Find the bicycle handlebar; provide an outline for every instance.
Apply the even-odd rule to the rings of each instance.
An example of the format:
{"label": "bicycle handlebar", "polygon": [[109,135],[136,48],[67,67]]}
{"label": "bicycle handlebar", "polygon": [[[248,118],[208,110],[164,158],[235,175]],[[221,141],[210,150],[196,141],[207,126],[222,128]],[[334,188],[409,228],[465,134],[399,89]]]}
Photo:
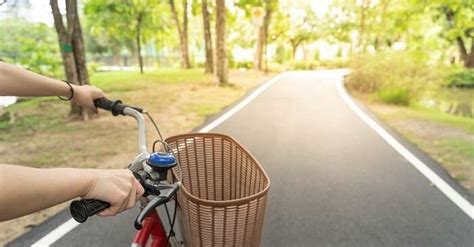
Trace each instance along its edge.
{"label": "bicycle handlebar", "polygon": [[84,199],[80,200],[77,200],[73,201],[70,205],[70,211],[71,215],[77,222],[82,223],[86,221],[88,217],[92,216],[105,209],[110,207],[110,203],[99,200],[93,199]]}
{"label": "bicycle handlebar", "polygon": [[120,115],[125,115],[124,110],[128,107],[132,108],[136,110],[141,113],[142,111],[143,113],[143,109],[138,107],[130,106],[121,103],[123,102],[119,100],[110,100],[106,98],[99,98],[94,100],[94,105],[98,108],[109,111],[115,116]]}
{"label": "bicycle handlebar", "polygon": [[125,114],[123,112],[126,106],[122,104],[122,101],[118,100],[113,101],[105,98],[100,98],[95,100],[94,101],[94,105],[98,108],[99,108],[112,112],[113,115],[116,116],[120,114],[123,115]]}

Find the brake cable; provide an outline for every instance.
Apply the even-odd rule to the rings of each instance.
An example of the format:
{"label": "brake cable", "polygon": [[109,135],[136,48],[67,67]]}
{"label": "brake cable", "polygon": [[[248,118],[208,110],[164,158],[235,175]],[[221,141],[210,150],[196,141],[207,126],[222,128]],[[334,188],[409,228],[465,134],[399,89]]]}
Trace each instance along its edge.
{"label": "brake cable", "polygon": [[[174,203],[175,205],[174,210],[173,217],[172,221],[171,219],[167,205],[168,202],[164,203],[165,210],[167,215],[168,221],[170,225],[170,230],[167,237],[165,244],[165,246],[167,246],[169,242],[170,237],[174,234],[174,226],[176,219],[177,214],[178,202],[175,194],[174,196]],[[171,152],[171,148],[170,148],[169,144],[164,141],[161,133],[158,127],[158,126],[148,111],[144,111],[144,112],[148,117],[152,123],[160,139],[161,140],[155,140],[152,149],[154,153],[155,151],[155,146],[157,143],[161,143],[167,152]],[[182,179],[182,168],[180,163],[178,159],[175,161],[178,163],[180,178],[176,180],[180,183]]]}

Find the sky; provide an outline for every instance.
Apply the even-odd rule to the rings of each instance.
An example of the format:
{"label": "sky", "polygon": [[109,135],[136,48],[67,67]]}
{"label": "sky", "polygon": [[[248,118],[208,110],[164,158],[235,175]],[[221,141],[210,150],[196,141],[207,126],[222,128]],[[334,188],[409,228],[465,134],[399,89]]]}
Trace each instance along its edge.
{"label": "sky", "polygon": [[[0,17],[8,15],[12,15],[14,13],[11,8],[12,4],[16,3],[17,7],[18,15],[30,21],[35,22],[39,22],[47,24],[51,26],[53,25],[53,19],[50,6],[49,4],[49,0],[30,0],[29,3],[30,7],[28,9],[28,5],[27,1],[21,0],[7,0],[7,4],[1,5],[0,8]],[[64,9],[64,1],[58,1],[60,9]]]}

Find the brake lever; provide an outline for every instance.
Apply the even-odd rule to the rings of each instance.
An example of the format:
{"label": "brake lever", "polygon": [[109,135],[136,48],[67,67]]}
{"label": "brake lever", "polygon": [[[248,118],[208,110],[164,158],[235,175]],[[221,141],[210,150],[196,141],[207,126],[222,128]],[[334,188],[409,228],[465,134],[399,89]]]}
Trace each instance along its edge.
{"label": "brake lever", "polygon": [[166,184],[160,183],[156,185],[162,193],[159,196],[155,197],[141,210],[136,219],[134,223],[134,225],[135,229],[139,230],[143,227],[142,222],[149,213],[153,210],[160,205],[169,201],[176,193],[180,185],[176,184]]}
{"label": "brake lever", "polygon": [[163,196],[159,196],[154,198],[140,211],[134,223],[134,226],[136,230],[141,230],[143,226],[142,223],[142,222],[147,215],[158,206],[163,203],[167,200],[167,198]]}

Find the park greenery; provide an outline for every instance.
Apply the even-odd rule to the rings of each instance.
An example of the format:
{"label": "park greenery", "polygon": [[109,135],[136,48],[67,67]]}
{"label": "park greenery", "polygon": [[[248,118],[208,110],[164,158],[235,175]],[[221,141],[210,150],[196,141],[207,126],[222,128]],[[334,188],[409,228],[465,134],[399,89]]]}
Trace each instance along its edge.
{"label": "park greenery", "polygon": [[[186,78],[197,83],[204,77],[208,87],[218,85],[229,90],[240,85],[231,84],[242,81],[228,78],[235,70],[273,73],[286,70],[308,70],[326,68],[351,68],[351,73],[346,79],[347,88],[368,102],[381,103],[397,107],[399,116],[417,117],[458,128],[471,134],[474,104],[474,2],[465,0],[339,0],[316,1],[304,0],[157,0],[93,0],[41,1],[50,8],[43,14],[51,16],[48,23],[37,23],[27,16],[38,1],[6,0],[0,7],[0,59],[48,76],[66,79],[75,84],[91,84],[124,92],[155,86],[163,87],[161,75],[166,70],[173,71],[165,75],[174,78],[183,75],[193,75]],[[52,117],[25,114],[39,104],[51,104],[38,100],[23,99],[21,103],[11,106],[0,120],[0,129],[39,128],[48,128],[59,122],[60,116],[89,118],[81,109],[73,105],[69,111],[60,110]],[[193,109],[211,115],[225,105],[217,107]],[[458,150],[468,150],[473,141],[463,142]],[[19,124],[13,128],[14,118]]]}
{"label": "park greenery", "polygon": [[[67,80],[78,85],[91,84],[102,88],[109,97],[142,106],[152,112],[167,136],[191,131],[212,115],[230,105],[271,75],[286,70],[301,70],[351,68],[351,73],[345,78],[346,88],[388,124],[442,164],[452,176],[472,192],[474,188],[473,164],[474,156],[474,1],[465,0],[0,0],[0,59],[44,75]],[[124,160],[135,155],[135,145],[125,145],[135,133],[135,122],[102,113],[91,121],[71,121],[90,117],[78,107],[47,97],[30,99],[22,98],[16,103],[0,110],[0,152],[5,163],[51,167],[66,166],[104,168],[121,168]],[[18,221],[2,227],[25,226],[38,223],[59,210],[55,209],[34,220]],[[13,231],[5,240],[0,235],[0,245],[21,234]],[[40,22],[32,17],[43,16]]]}

